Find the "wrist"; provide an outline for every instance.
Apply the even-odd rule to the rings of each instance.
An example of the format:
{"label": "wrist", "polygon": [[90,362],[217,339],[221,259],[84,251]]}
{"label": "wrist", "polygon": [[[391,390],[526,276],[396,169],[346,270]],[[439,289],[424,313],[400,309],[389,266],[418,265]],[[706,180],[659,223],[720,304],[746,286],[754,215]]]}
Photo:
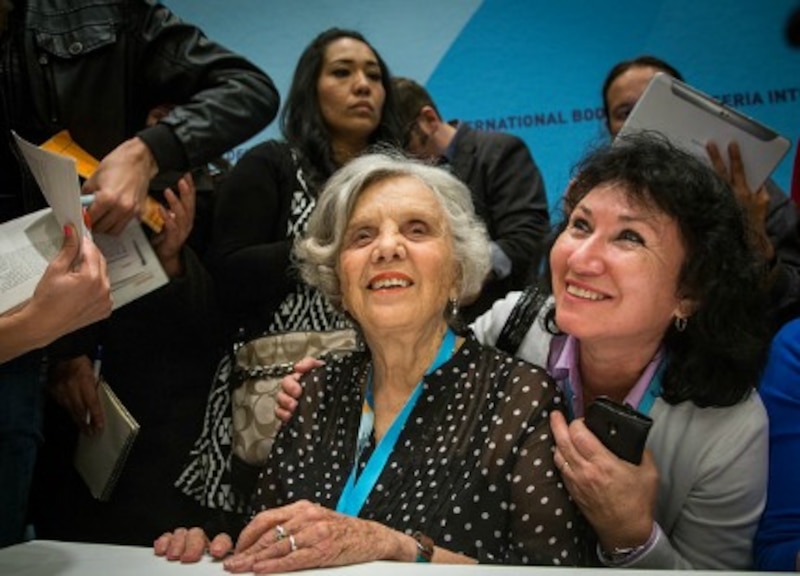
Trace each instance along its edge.
{"label": "wrist", "polygon": [[604,565],[611,566],[618,566],[627,564],[634,561],[653,548],[658,538],[659,530],[656,523],[652,522],[651,529],[646,540],[637,544],[627,545],[615,545],[611,546],[607,544],[598,542],[597,547],[597,553],[599,558]]}

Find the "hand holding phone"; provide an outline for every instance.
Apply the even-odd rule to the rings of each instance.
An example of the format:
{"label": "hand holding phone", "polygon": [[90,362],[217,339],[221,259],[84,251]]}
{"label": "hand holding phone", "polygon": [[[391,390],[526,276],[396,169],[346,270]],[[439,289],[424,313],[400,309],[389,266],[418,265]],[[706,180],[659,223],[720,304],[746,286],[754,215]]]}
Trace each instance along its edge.
{"label": "hand holding phone", "polygon": [[585,423],[591,432],[612,452],[620,458],[637,465],[641,463],[642,456],[649,431],[652,424],[652,419],[629,406],[614,401],[606,397],[599,397],[586,409]]}

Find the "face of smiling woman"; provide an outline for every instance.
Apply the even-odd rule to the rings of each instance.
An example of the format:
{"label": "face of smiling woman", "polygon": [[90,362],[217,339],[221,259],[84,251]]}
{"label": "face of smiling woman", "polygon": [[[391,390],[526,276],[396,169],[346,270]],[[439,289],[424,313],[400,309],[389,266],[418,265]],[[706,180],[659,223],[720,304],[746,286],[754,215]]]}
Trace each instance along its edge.
{"label": "face of smiling woman", "polygon": [[456,270],[451,237],[442,208],[431,190],[416,178],[403,176],[377,182],[362,192],[353,211],[344,236],[338,267],[345,309],[355,318],[368,338],[396,331],[416,331],[421,334],[439,332],[445,324],[443,315],[448,299],[456,295]]}
{"label": "face of smiling woman", "polygon": [[583,343],[611,343],[621,349],[629,346],[633,349],[657,348],[667,328],[677,314],[687,316],[690,303],[677,297],[678,278],[685,254],[677,224],[674,219],[647,206],[632,205],[624,192],[617,184],[606,184],[592,190],[581,200],[569,216],[568,226],[559,236],[552,250],[550,259],[554,294],[556,299],[556,322],[561,330],[578,338]]}

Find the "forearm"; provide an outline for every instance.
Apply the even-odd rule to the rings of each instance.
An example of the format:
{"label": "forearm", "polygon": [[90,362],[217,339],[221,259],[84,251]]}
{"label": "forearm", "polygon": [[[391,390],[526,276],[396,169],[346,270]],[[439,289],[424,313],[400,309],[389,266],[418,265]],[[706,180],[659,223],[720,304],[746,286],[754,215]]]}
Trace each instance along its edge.
{"label": "forearm", "polygon": [[60,334],[49,333],[43,322],[37,321],[32,314],[30,308],[27,304],[0,317],[0,363],[4,363],[30,351],[44,347]]}

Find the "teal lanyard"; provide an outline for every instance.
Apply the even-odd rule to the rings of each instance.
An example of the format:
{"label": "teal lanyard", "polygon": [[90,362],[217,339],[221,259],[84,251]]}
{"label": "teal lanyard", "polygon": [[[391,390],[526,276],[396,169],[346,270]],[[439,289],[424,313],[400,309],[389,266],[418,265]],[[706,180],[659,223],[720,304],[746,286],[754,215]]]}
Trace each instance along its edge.
{"label": "teal lanyard", "polygon": [[[336,511],[356,518],[385,466],[404,427],[409,416],[422,392],[422,379],[417,385],[401,411],[395,418],[392,424],[371,455],[358,479],[356,479],[360,456],[372,433],[374,425],[372,384],[371,373],[368,380],[358,437],[357,448],[355,461],[347,482],[337,504]],[[439,348],[436,358],[426,372],[426,376],[435,371],[451,357],[455,347],[456,337],[452,330],[448,329]]]}
{"label": "teal lanyard", "polygon": [[636,408],[641,414],[649,415],[651,409],[655,401],[662,393],[662,377],[666,365],[666,361],[662,359],[657,368],[655,373],[641,399],[638,406]]}

